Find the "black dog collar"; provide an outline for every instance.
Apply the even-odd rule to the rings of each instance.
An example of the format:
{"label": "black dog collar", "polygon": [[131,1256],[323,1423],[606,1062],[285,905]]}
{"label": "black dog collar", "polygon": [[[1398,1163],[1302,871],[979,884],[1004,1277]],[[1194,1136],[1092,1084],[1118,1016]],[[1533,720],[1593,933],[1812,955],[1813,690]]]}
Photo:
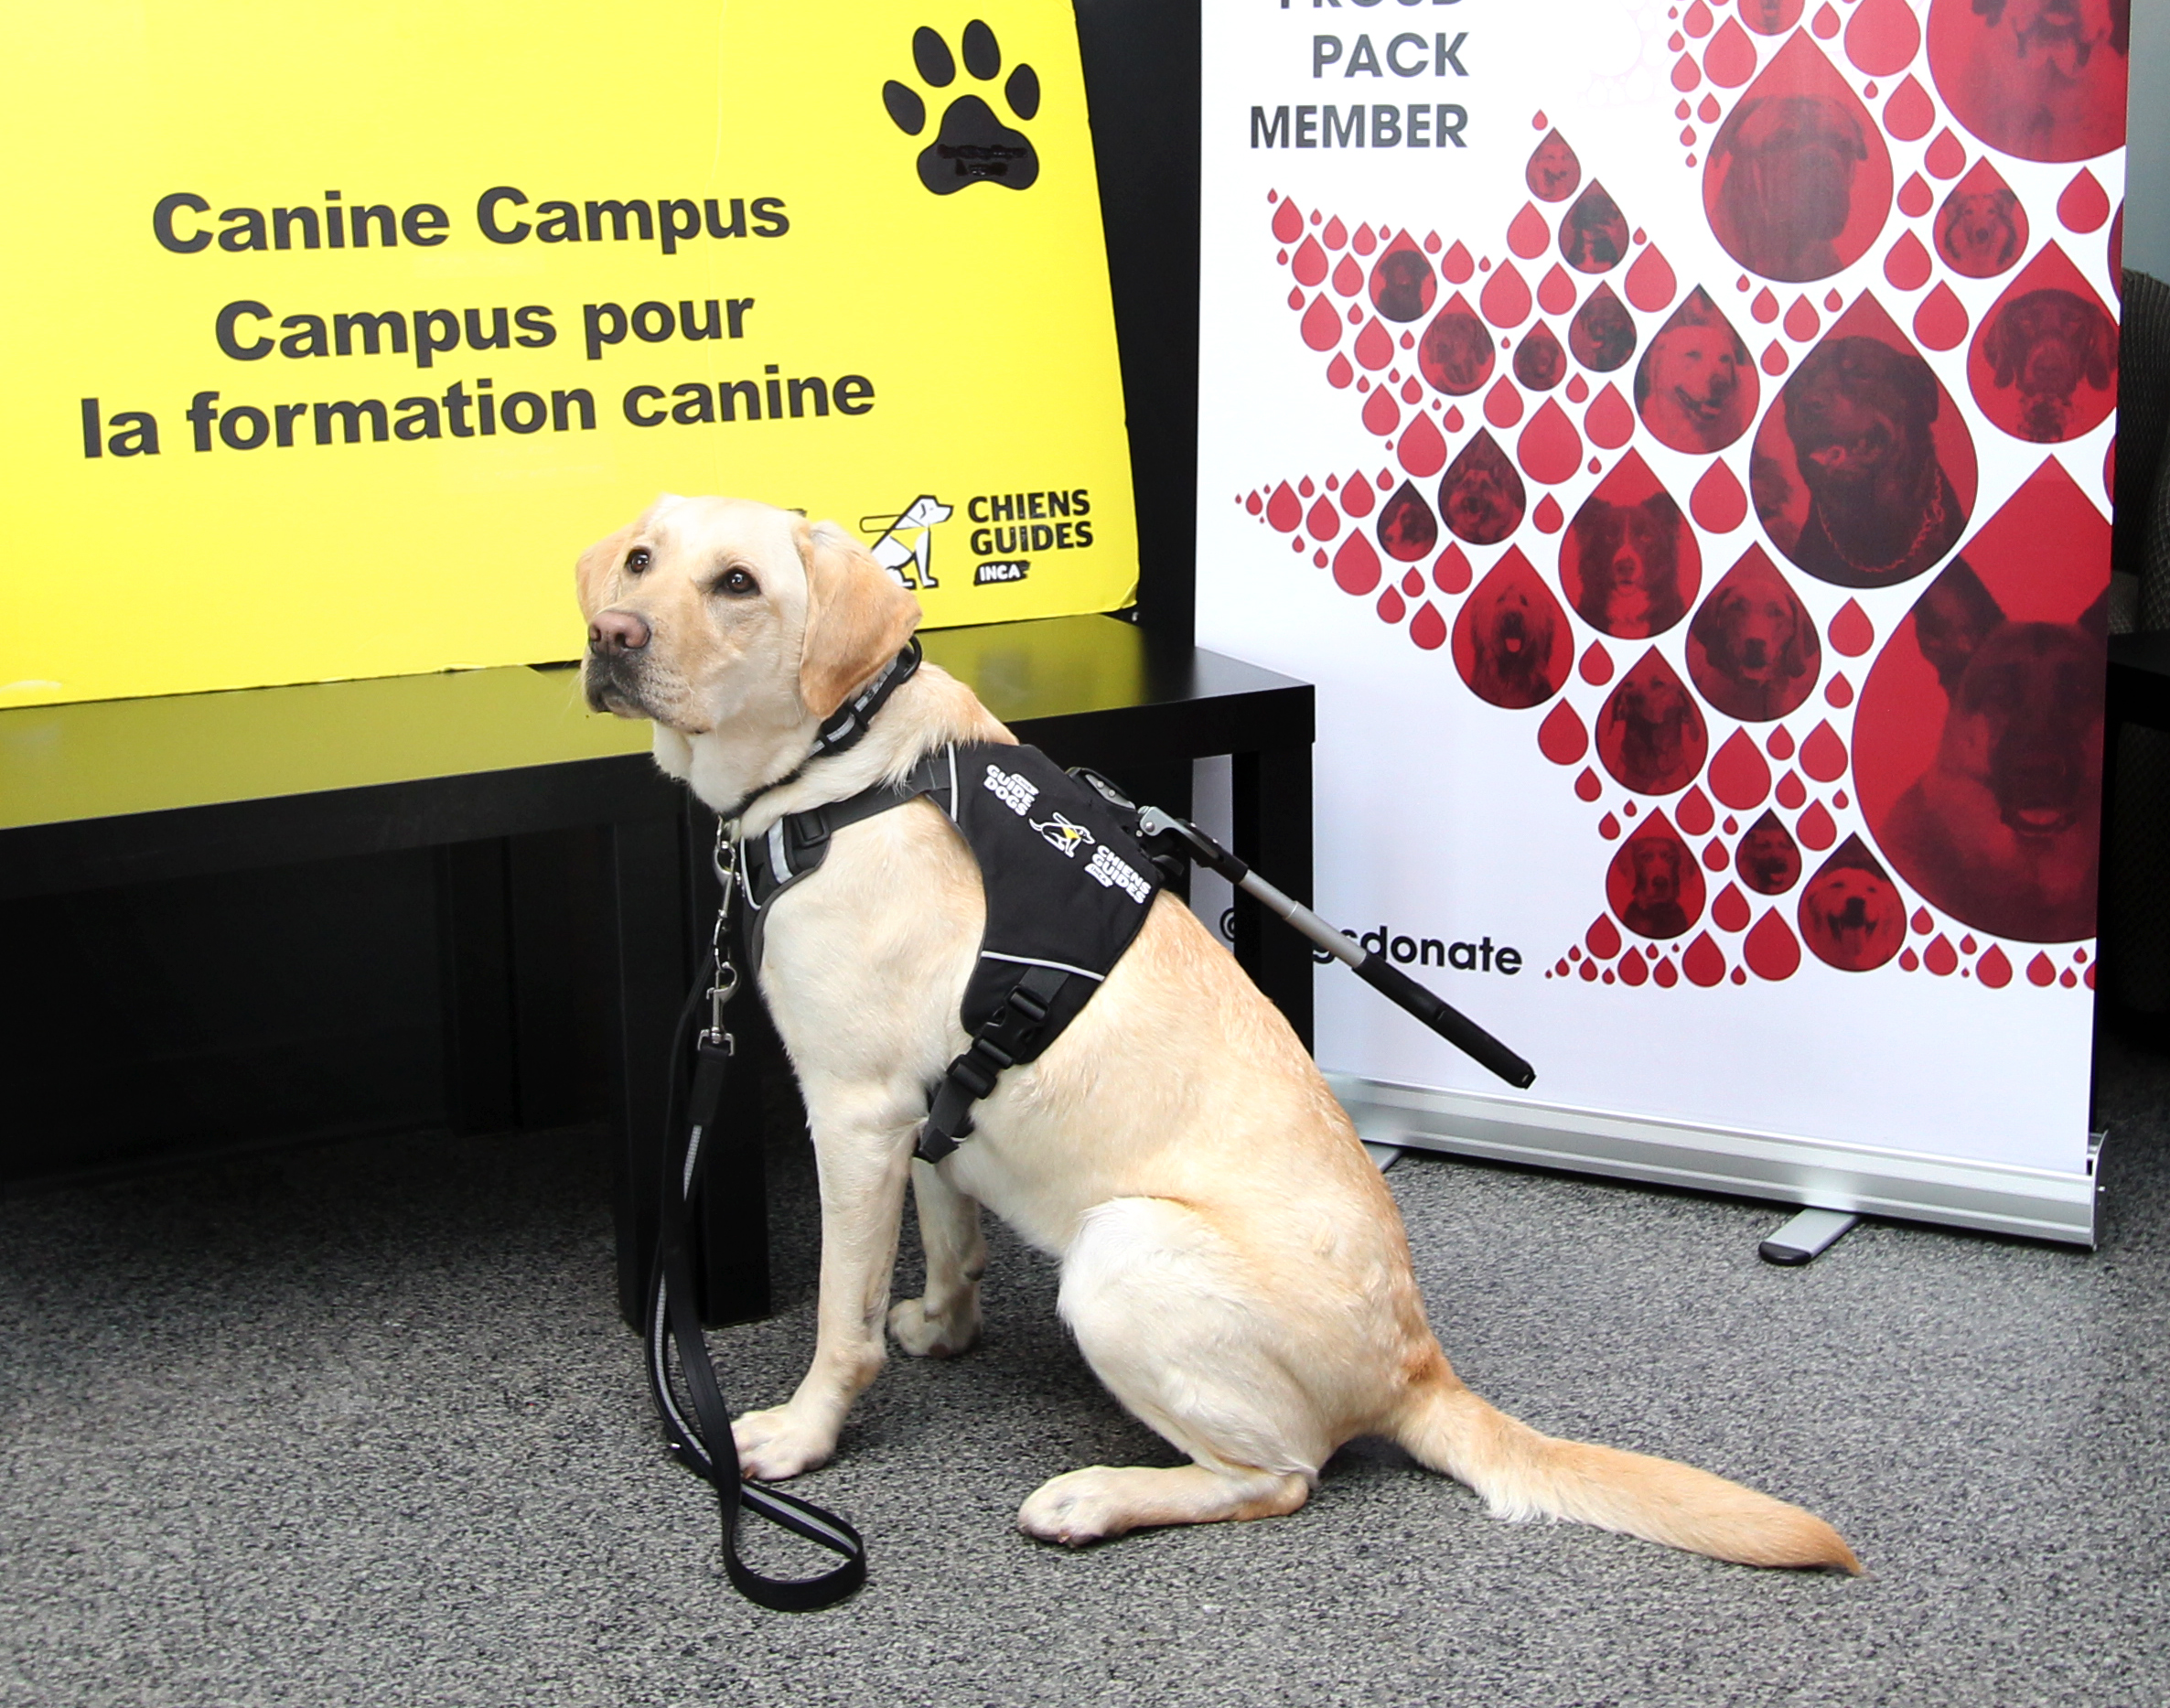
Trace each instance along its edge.
{"label": "black dog collar", "polygon": [[872,719],[895,691],[914,675],[923,660],[923,648],[915,635],[904,648],[859,693],[822,722],[811,752],[787,773],[755,788],[727,811],[717,814],[724,822],[734,826],[758,799],[798,779],[811,762],[846,751],[865,736]]}

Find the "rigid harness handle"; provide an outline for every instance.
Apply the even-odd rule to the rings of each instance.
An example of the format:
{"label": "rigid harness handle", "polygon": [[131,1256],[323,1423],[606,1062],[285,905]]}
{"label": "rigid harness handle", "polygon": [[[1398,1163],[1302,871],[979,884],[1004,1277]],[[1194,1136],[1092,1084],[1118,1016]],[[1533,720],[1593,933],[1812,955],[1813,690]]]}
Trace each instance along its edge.
{"label": "rigid harness handle", "polygon": [[1349,966],[1363,980],[1494,1074],[1518,1089],[1528,1089],[1537,1078],[1533,1066],[1439,996],[1399,970],[1382,954],[1367,951],[1311,909],[1259,876],[1249,865],[1192,823],[1150,805],[1139,810],[1140,831],[1144,839],[1176,838],[1191,855],[1262,905],[1323,951]]}

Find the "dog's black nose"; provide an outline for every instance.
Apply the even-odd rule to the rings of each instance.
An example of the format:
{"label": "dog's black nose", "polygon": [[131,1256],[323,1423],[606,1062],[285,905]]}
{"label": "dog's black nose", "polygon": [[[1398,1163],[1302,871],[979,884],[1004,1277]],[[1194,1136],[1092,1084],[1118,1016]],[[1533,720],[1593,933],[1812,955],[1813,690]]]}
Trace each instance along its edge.
{"label": "dog's black nose", "polygon": [[646,621],[635,613],[620,610],[607,610],[598,614],[590,625],[588,632],[589,651],[597,656],[612,656],[644,649],[651,640],[651,632]]}

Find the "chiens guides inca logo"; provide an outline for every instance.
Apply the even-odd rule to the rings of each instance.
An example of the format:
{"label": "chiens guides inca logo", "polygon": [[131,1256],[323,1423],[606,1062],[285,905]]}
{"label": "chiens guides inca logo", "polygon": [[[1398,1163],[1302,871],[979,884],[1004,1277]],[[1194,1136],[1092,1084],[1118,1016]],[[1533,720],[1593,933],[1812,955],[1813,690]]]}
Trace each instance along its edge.
{"label": "chiens guides inca logo", "polygon": [[1119,889],[1142,905],[1152,896],[1152,884],[1130,864],[1100,841],[1086,827],[1076,823],[1056,811],[1044,822],[1028,817],[1040,789],[1021,775],[1006,772],[990,762],[984,770],[983,787],[1029,824],[1048,844],[1068,858],[1074,858],[1080,848],[1090,847],[1093,852],[1085,867],[1085,875],[1105,887]]}

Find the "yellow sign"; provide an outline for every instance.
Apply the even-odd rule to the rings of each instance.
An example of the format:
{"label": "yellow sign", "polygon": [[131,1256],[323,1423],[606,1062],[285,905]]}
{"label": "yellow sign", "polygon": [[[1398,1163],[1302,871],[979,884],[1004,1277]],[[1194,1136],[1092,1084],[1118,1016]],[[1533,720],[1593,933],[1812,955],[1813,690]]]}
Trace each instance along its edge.
{"label": "yellow sign", "polygon": [[0,38],[8,336],[0,427],[10,495],[0,706],[565,659],[582,646],[569,575],[575,554],[665,490],[751,495],[854,526],[940,626],[1111,609],[1133,596],[1137,553],[1115,346],[1075,27],[1067,0],[975,0],[971,10],[842,0],[817,6],[659,0],[625,11],[553,0],[374,0],[369,6],[295,8],[244,0],[91,1],[14,10]]}

